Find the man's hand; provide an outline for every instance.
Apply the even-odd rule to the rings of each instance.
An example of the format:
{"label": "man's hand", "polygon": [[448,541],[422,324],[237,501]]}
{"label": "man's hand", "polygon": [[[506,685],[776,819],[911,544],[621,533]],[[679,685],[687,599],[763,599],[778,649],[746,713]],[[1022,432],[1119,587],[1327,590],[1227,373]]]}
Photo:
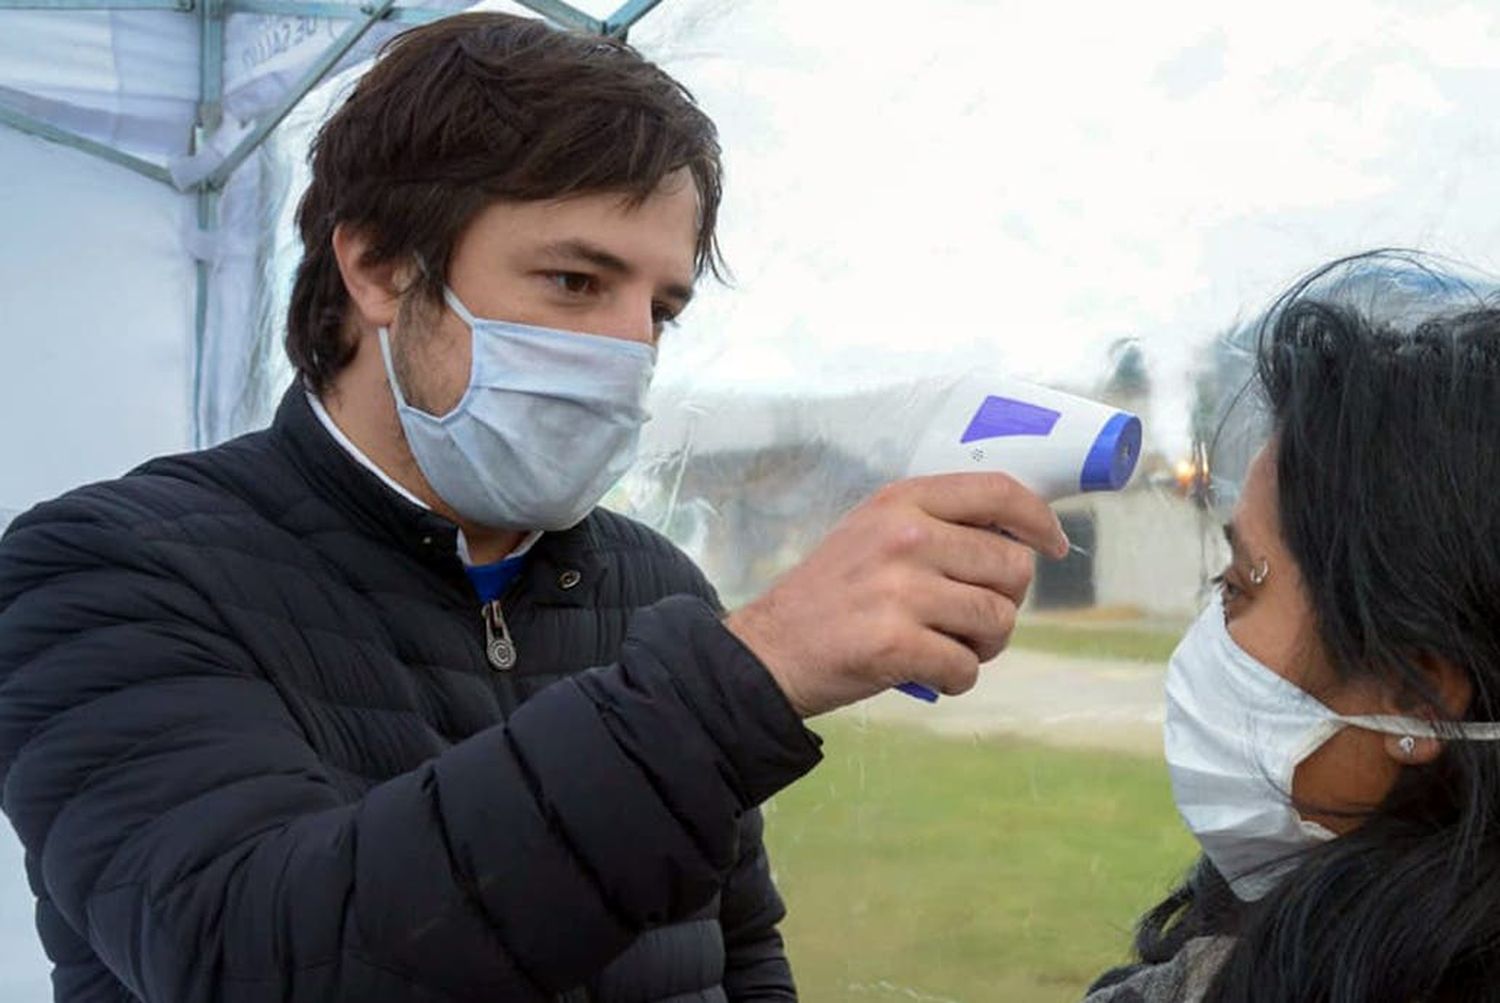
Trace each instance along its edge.
{"label": "man's hand", "polygon": [[1055,513],[1037,496],[1002,474],[952,474],[908,480],[889,485],[844,518],[814,551],[759,598],[727,617],[726,626],[763,661],[798,713],[805,718],[863,699],[903,681],[919,682],[951,695],[973,687],[981,663],[997,655],[1006,645],[1034,574],[1034,549],[1061,558],[1069,547]]}

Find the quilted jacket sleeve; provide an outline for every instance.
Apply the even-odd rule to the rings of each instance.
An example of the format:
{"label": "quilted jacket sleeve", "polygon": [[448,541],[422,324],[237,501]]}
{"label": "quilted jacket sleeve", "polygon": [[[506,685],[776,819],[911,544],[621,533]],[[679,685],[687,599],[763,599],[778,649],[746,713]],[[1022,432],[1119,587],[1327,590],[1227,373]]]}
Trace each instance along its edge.
{"label": "quilted jacket sleeve", "polygon": [[816,748],[760,664],[725,631],[708,603],[688,596],[665,600],[636,615],[618,663],[552,686],[497,726],[350,803],[299,731],[277,691],[230,636],[203,586],[174,575],[170,541],[104,495],[85,491],[18,518],[0,546],[0,762],[4,808],[27,849],[33,880],[62,925],[90,946],[134,995],[145,1001],[543,1000],[583,981],[645,929],[690,914],[709,900],[736,866],[741,816],[817,762]]}
{"label": "quilted jacket sleeve", "polygon": [[741,856],[724,887],[721,914],[726,951],[725,992],[732,1003],[793,1003],[797,998],[793,976],[778,927],[786,911],[772,877],[767,853],[762,840],[763,820],[758,810],[746,815],[742,823]]}
{"label": "quilted jacket sleeve", "polygon": [[[797,996],[795,982],[778,925],[786,916],[786,908],[773,879],[768,854],[763,840],[764,822],[758,807],[741,818],[739,857],[723,887],[720,914],[725,950],[724,989],[731,1003],[795,1003]],[[687,582],[686,591],[700,597],[722,615],[724,609],[717,592],[699,568],[683,555],[677,554],[681,572]]]}

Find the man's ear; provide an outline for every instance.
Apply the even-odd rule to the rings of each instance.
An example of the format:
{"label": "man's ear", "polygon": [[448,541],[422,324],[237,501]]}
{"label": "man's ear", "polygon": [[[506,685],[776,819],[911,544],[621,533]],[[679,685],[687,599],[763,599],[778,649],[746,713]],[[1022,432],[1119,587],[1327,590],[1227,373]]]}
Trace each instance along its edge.
{"label": "man's ear", "polygon": [[[1414,701],[1410,694],[1387,692],[1382,700],[1381,713],[1390,716],[1412,717],[1424,720],[1459,720],[1467,713],[1473,694],[1472,682],[1464,671],[1449,661],[1432,655],[1418,657],[1417,663],[1426,678],[1427,689],[1436,701],[1436,706],[1424,700]],[[1442,739],[1420,736],[1387,735],[1384,742],[1386,753],[1401,765],[1423,765],[1433,762],[1441,754],[1443,743]]]}
{"label": "man's ear", "polygon": [[344,285],[349,297],[353,317],[362,333],[393,325],[399,309],[401,294],[411,280],[414,269],[409,265],[393,262],[371,263],[367,258],[372,242],[366,232],[344,223],[336,225],[332,238],[333,249]]}

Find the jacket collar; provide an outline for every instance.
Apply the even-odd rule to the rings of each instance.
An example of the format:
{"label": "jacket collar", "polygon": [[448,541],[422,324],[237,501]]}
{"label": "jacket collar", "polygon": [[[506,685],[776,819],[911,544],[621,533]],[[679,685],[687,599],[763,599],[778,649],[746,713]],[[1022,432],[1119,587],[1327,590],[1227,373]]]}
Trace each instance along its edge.
{"label": "jacket collar", "polygon": [[[282,398],[270,430],[314,490],[362,534],[396,548],[468,590],[468,584],[457,550],[458,527],[452,521],[403,497],[346,452],[321,423],[309,403],[300,381],[295,381]],[[528,556],[524,578],[531,579],[539,600],[558,605],[587,605],[593,597],[606,569],[596,542],[595,517],[591,515],[572,530],[545,533]]]}

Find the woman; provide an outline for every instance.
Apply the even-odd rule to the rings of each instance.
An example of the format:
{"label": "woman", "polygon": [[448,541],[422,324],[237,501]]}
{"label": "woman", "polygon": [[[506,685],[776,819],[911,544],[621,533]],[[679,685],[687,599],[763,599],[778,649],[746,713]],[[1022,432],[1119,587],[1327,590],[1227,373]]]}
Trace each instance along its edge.
{"label": "woman", "polygon": [[1140,963],[1105,974],[1086,1003],[1186,1002],[1435,1003],[1500,999],[1500,532],[1500,307],[1416,256],[1384,252],[1336,262],[1285,294],[1257,329],[1255,382],[1271,418],[1269,439],[1250,464],[1227,534],[1233,552],[1211,603],[1180,644],[1169,665],[1166,749],[1178,806],[1205,853],[1186,882],[1141,920],[1136,945]]}

